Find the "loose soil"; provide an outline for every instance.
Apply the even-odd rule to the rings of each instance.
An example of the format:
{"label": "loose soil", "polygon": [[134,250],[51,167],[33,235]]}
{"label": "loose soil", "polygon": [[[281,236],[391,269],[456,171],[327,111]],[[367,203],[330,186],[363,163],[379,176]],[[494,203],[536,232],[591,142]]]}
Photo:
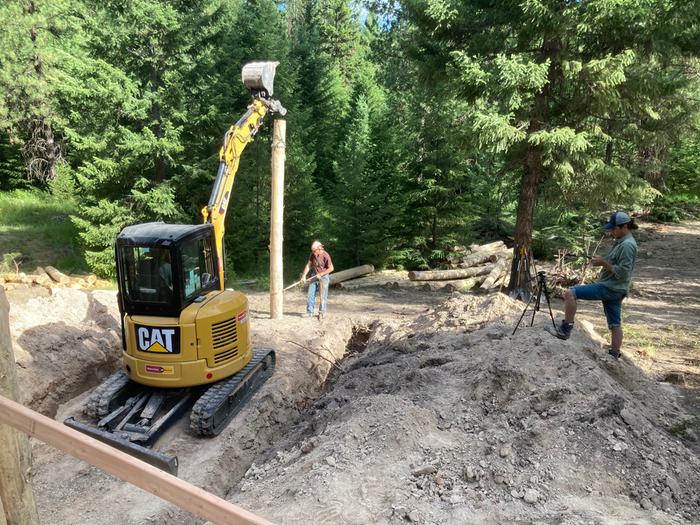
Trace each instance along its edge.
{"label": "loose soil", "polygon": [[[607,334],[599,304],[581,303],[574,334],[568,341],[557,340],[544,330],[551,322],[546,307],[512,331],[525,306],[500,294],[444,294],[410,290],[331,291],[331,316],[322,321],[300,317],[306,299],[299,290],[286,294],[284,320],[270,321],[268,295],[249,293],[255,344],[277,349],[277,370],[220,436],[208,440],[189,435],[184,420],[160,439],[155,448],[180,457],[180,477],[278,523],[446,523],[674,524],[696,523],[700,510],[700,461],[698,454],[700,363],[698,316],[700,305],[700,223],[646,227],[638,233],[640,252],[634,288],[624,306],[624,357],[617,362],[605,353]],[[23,403],[59,420],[78,413],[92,388],[120,365],[120,330],[114,293],[59,289],[44,297],[17,290],[9,292],[12,332]],[[196,524],[201,520],[35,440],[32,481],[43,524]],[[554,315],[560,317],[561,302],[553,299]]]}

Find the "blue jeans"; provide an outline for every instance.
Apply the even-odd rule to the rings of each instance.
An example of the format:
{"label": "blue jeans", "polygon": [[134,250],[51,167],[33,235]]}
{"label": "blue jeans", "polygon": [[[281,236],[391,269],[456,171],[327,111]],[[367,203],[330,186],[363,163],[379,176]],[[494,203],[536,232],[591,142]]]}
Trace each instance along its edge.
{"label": "blue jeans", "polygon": [[622,300],[626,297],[627,293],[614,291],[599,283],[595,283],[587,285],[579,285],[569,288],[576,299],[587,300],[602,300],[604,310],[609,328],[621,327],[621,310]]}
{"label": "blue jeans", "polygon": [[[307,313],[313,314],[315,298],[317,290],[320,286],[319,279],[314,279],[309,285],[307,304]],[[323,293],[321,298],[321,302],[319,310],[320,314],[325,314],[327,309],[328,293],[330,277],[328,274],[320,278],[323,284]]]}

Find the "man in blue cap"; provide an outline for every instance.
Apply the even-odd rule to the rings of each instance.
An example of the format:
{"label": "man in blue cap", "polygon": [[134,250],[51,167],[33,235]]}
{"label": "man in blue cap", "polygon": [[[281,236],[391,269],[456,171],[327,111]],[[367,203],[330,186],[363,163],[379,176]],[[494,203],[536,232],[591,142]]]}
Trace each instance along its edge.
{"label": "man in blue cap", "polygon": [[637,253],[637,244],[630,231],[639,228],[626,212],[617,211],[613,213],[604,228],[615,240],[612,250],[606,257],[594,256],[591,260],[592,266],[601,266],[602,270],[598,281],[592,284],[575,286],[568,289],[564,294],[565,304],[565,318],[556,328],[555,334],[558,338],[566,340],[570,337],[577,308],[577,299],[586,300],[598,300],[602,302],[608,325],[611,332],[611,345],[608,353],[617,359],[621,356],[620,350],[623,337],[621,325],[621,307],[622,301],[628,294]]}

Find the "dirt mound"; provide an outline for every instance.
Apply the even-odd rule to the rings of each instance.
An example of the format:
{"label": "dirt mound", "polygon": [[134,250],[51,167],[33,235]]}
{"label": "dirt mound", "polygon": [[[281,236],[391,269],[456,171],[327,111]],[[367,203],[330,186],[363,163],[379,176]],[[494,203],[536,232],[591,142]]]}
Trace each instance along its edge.
{"label": "dirt mound", "polygon": [[28,298],[21,301],[13,300],[12,292],[7,292],[12,304],[10,316],[18,379],[23,404],[46,415],[53,416],[58,406],[94,386],[119,366],[121,355],[120,326],[115,294],[108,292],[89,292],[67,288],[52,290],[51,295]]}
{"label": "dirt mound", "polygon": [[585,325],[564,343],[544,332],[550,316],[537,313],[534,327],[524,327],[511,335],[523,306],[499,296],[456,296],[407,325],[377,324],[364,350],[345,360],[330,389],[274,449],[252,465],[230,499],[279,523],[496,523],[500,522],[617,523],[633,520],[640,523],[690,523],[699,512],[700,465],[697,457],[668,430],[685,416],[673,390],[648,379],[627,361],[615,362],[605,355],[599,338]]}

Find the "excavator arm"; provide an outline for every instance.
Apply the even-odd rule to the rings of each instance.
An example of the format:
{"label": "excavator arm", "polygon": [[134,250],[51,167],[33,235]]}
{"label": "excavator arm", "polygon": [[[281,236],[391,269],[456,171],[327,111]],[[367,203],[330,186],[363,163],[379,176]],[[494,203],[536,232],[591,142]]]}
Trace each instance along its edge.
{"label": "excavator arm", "polygon": [[219,155],[220,163],[208,204],[202,210],[203,221],[213,225],[218,259],[218,269],[221,289],[224,289],[225,277],[224,244],[225,220],[231,192],[243,150],[251,142],[262,124],[267,113],[287,114],[279,101],[271,99],[276,62],[254,62],[244,66],[242,72],[242,80],[253,96],[253,101],[239,121],[226,132]]}

